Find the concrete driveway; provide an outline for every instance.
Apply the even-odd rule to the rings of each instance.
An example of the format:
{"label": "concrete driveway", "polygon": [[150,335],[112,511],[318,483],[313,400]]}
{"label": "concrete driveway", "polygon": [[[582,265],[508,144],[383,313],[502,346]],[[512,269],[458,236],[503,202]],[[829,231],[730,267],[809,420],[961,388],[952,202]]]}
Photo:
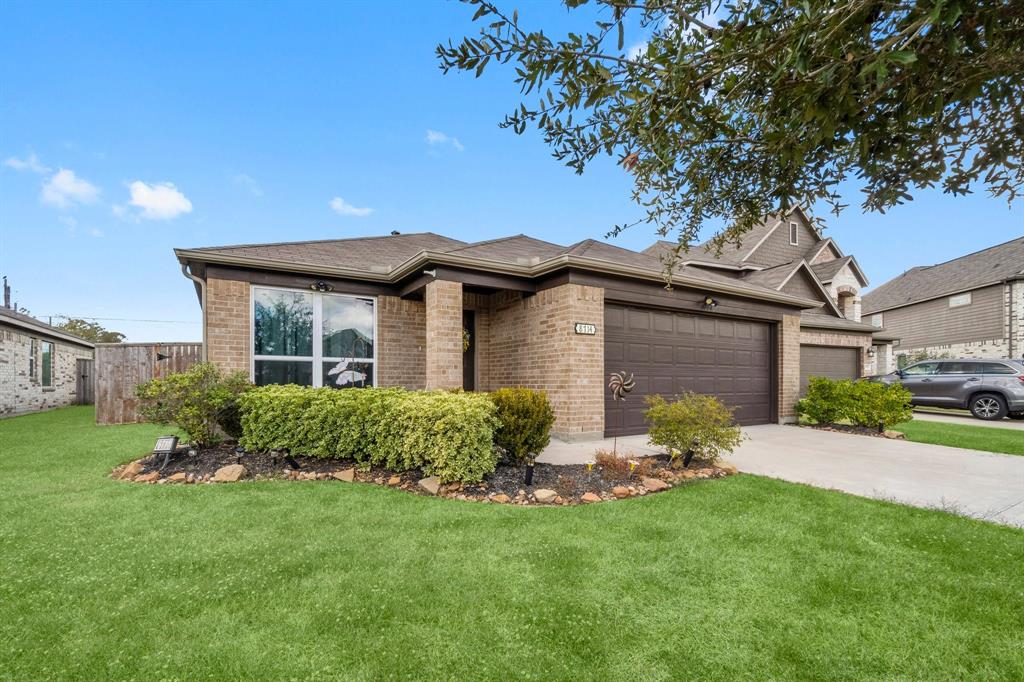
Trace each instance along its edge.
{"label": "concrete driveway", "polygon": [[[933,508],[1013,526],[1024,527],[1024,456],[1001,455],[948,447],[779,425],[744,427],[747,440],[728,458],[740,471],[926,508]],[[597,448],[612,449],[610,440],[582,443],[565,443],[554,441],[538,460],[553,463],[581,463],[591,459]],[[646,435],[618,438],[619,451],[643,455],[657,451],[647,445]]]}

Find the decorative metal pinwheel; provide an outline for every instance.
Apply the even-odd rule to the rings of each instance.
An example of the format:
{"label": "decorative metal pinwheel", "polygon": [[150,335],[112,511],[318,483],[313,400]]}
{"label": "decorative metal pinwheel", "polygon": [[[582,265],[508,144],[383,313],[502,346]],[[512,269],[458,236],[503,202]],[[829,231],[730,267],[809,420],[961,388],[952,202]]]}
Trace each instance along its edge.
{"label": "decorative metal pinwheel", "polygon": [[612,372],[610,376],[609,386],[613,399],[617,401],[625,399],[625,395],[631,392],[635,386],[634,378],[632,373],[627,377],[625,372]]}

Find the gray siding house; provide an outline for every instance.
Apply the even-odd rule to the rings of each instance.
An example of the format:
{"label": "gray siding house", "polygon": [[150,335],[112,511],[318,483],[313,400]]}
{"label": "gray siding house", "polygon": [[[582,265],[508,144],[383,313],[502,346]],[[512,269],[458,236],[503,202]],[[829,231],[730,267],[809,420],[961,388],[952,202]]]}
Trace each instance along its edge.
{"label": "gray siding house", "polygon": [[938,265],[914,267],[862,297],[863,315],[873,324],[900,338],[895,354],[901,363],[918,356],[941,357],[1018,358],[1024,356],[1024,236]]}

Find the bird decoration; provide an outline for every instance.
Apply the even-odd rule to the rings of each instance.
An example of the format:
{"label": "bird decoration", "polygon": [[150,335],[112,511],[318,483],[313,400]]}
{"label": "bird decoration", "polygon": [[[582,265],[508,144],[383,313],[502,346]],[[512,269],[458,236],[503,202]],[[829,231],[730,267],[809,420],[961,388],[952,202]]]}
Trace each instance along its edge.
{"label": "bird decoration", "polygon": [[612,372],[610,376],[609,386],[613,399],[617,401],[625,399],[625,395],[629,393],[634,389],[635,385],[634,377],[632,373],[627,377],[625,372]]}
{"label": "bird decoration", "polygon": [[343,360],[334,367],[327,371],[328,376],[336,376],[335,382],[337,386],[354,385],[358,383],[364,383],[367,377],[366,374],[355,369],[349,369],[350,362]]}

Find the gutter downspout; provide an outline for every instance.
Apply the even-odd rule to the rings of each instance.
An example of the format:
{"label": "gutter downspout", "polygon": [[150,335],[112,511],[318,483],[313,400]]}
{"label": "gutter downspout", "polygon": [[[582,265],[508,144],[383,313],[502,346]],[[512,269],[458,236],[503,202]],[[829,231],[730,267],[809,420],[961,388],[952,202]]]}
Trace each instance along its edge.
{"label": "gutter downspout", "polygon": [[181,268],[183,275],[197,284],[200,289],[200,298],[202,317],[202,341],[201,358],[203,362],[207,362],[207,327],[206,302],[207,286],[205,280],[190,272],[188,263],[183,263]]}

